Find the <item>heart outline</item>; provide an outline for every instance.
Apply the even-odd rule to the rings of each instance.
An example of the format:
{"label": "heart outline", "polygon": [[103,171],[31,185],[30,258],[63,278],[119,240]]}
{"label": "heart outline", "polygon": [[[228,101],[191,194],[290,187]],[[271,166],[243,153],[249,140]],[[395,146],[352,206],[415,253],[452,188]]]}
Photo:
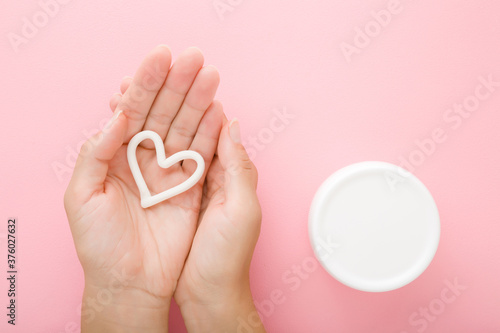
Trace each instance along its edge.
{"label": "heart outline", "polygon": [[[197,152],[189,150],[180,151],[166,158],[164,144],[160,136],[155,132],[148,130],[137,133],[130,141],[127,148],[127,157],[130,169],[140,193],[142,207],[146,208],[150,207],[188,190],[200,180],[203,174],[205,167],[205,163],[203,157]],[[152,196],[142,174],[137,161],[136,151],[138,144],[147,139],[151,139],[155,146],[157,161],[160,167],[166,169],[175,164],[183,160],[189,159],[193,160],[197,163],[197,167],[193,174],[186,180],[180,184]]]}

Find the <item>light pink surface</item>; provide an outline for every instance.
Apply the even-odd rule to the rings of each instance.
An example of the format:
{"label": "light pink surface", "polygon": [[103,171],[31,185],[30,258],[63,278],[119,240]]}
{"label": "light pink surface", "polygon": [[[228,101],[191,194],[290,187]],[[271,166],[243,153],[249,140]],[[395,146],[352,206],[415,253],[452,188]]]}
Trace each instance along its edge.
{"label": "light pink surface", "polygon": [[[83,280],[61,200],[70,174],[57,174],[52,167],[71,164],[77,145],[109,115],[108,100],[125,74],[132,74],[144,55],[158,43],[169,44],[175,56],[192,44],[201,48],[208,63],[220,69],[222,81],[217,98],[223,101],[228,117],[239,117],[244,136],[260,172],[259,192],[264,214],[262,231],[251,268],[252,288],[269,332],[500,332],[499,236],[500,232],[500,130],[500,86],[457,126],[443,118],[449,108],[474,94],[480,76],[500,81],[500,2],[490,0],[400,1],[399,11],[381,31],[372,30],[371,42],[348,61],[341,51],[342,42],[352,44],[357,30],[373,20],[371,13],[388,7],[388,1],[219,1],[233,4],[233,10],[219,16],[211,1],[69,1],[16,53],[9,42],[8,33],[22,34],[23,17],[31,18],[42,9],[36,0],[3,3],[0,24],[1,113],[0,246],[0,332],[65,332],[67,323],[78,322]],[[429,139],[436,128],[442,128],[446,137],[414,172],[434,195],[442,220],[441,244],[430,267],[414,282],[396,291],[375,294],[355,291],[334,280],[319,265],[309,273],[294,273],[294,269],[313,256],[307,233],[308,208],[317,187],[332,172],[351,163],[367,160],[379,160],[400,164],[400,156],[418,158],[416,140]],[[6,244],[5,240],[6,220],[10,215],[19,218],[19,308],[16,328],[6,324]],[[284,127],[274,121],[273,108],[295,115]],[[184,332],[178,309],[171,310],[171,332]],[[284,292],[284,301],[271,308],[268,303],[275,288]],[[455,280],[468,288],[455,296],[445,288]],[[418,314],[419,309],[431,306],[428,319]],[[249,140],[260,135],[259,150]]]}

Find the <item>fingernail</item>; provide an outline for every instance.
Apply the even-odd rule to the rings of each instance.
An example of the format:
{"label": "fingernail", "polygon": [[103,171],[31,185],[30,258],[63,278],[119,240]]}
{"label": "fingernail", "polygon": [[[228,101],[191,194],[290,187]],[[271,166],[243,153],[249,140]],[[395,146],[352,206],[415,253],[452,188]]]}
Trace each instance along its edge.
{"label": "fingernail", "polygon": [[114,113],[113,116],[108,122],[105,126],[103,130],[104,131],[109,130],[118,118],[123,111],[124,110],[119,110]]}
{"label": "fingernail", "polygon": [[234,143],[241,143],[241,138],[239,122],[237,118],[235,118],[230,122],[229,127],[229,133],[231,138]]}

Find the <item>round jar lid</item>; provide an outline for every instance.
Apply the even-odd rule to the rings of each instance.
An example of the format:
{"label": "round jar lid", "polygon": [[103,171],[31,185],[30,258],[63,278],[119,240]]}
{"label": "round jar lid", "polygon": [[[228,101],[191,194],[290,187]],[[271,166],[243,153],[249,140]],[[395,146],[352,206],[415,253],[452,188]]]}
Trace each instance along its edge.
{"label": "round jar lid", "polygon": [[369,161],[350,165],[339,170],[326,179],[316,193],[311,205],[309,217],[309,233],[311,244],[317,258],[325,269],[335,278],[343,284],[362,291],[379,292],[397,289],[413,281],[425,270],[432,260],[437,249],[440,235],[440,223],[438,210],[430,193],[423,183],[412,174],[398,166],[385,162]]}

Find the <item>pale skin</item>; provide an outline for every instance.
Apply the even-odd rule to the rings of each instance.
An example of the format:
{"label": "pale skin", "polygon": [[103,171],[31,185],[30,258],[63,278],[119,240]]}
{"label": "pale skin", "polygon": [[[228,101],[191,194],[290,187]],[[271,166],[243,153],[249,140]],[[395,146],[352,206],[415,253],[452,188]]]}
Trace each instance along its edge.
{"label": "pale skin", "polygon": [[[64,197],[65,206],[79,259],[84,270],[85,286],[82,304],[82,332],[167,332],[170,303],[173,296],[179,306],[189,332],[237,332],[239,326],[244,325],[256,332],[265,332],[255,309],[250,290],[249,267],[260,229],[261,211],[256,193],[257,172],[241,143],[238,121],[227,122],[220,102],[213,100],[220,80],[214,66],[203,66],[204,58],[197,48],[189,48],[180,54],[173,65],[171,52],[167,46],[158,46],[146,56],[133,78],[125,78],[121,85],[121,94],[114,95],[109,103],[115,114],[107,127],[83,146]],[[166,156],[185,149],[195,150],[203,156],[206,166],[205,172],[198,184],[186,192],[147,209],[141,207],[139,194],[126,159],[127,142],[141,130],[154,130],[164,139]],[[156,154],[151,141],[146,140],[137,148],[137,160],[151,192],[158,193],[187,179],[196,167],[195,161],[187,161],[164,170],[157,165]]]}

